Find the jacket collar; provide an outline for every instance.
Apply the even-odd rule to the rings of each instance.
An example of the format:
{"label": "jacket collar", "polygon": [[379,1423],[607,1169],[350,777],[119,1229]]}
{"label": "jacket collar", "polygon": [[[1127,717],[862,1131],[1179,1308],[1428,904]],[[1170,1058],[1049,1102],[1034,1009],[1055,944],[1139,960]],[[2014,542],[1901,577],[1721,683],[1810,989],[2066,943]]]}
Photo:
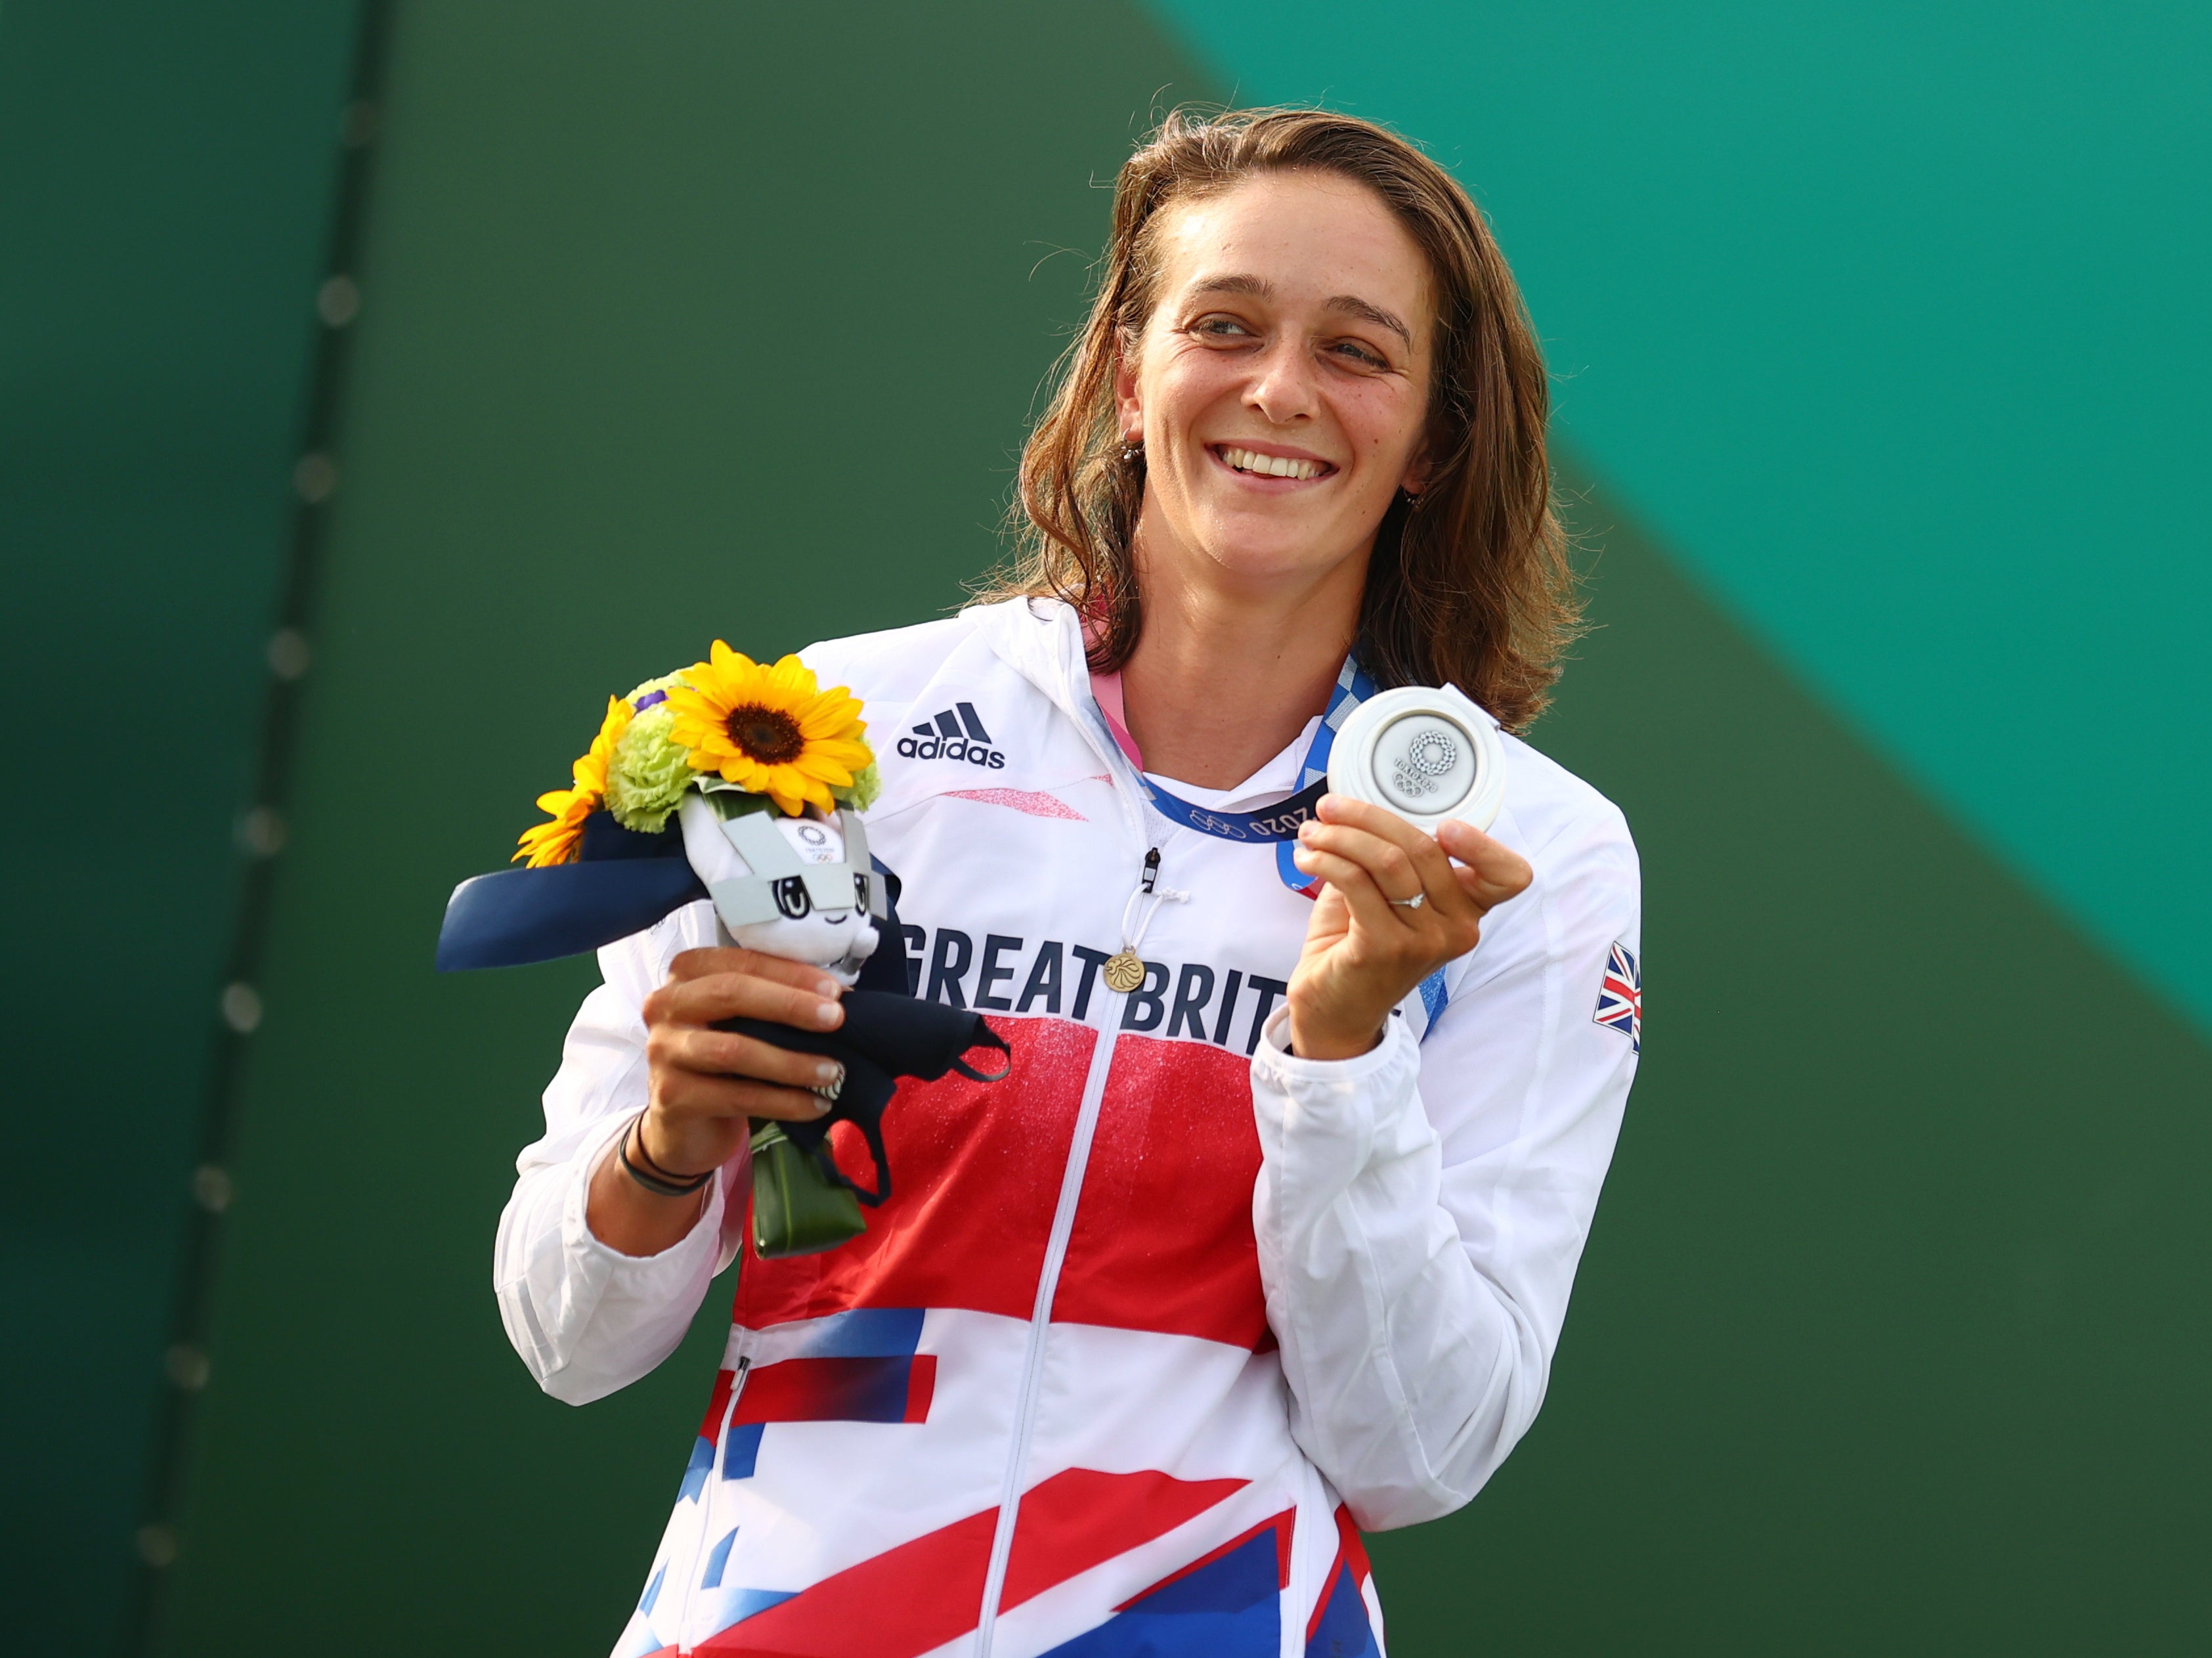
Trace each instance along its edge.
{"label": "jacket collar", "polygon": [[[1105,726],[1093,695],[1079,619],[1073,607],[1055,598],[1017,598],[971,607],[968,613],[997,655],[1037,688],[1091,737],[1094,744],[1117,779],[1126,778],[1133,792],[1133,768]],[[1312,738],[1310,720],[1287,750],[1222,803],[1226,805],[1295,790],[1298,771],[1297,762]]]}
{"label": "jacket collar", "polygon": [[1142,796],[1133,768],[1108,730],[1093,696],[1082,629],[1076,610],[1062,600],[1042,598],[1018,598],[971,607],[966,613],[996,655],[1039,690],[1084,732],[1114,783],[1115,794],[1132,832],[1142,835]]}
{"label": "jacket collar", "polygon": [[1065,713],[1087,726],[1085,711],[1092,705],[1089,671],[1078,617],[1073,609],[1061,600],[1037,598],[1018,598],[972,607],[968,612],[977,631],[999,657],[1026,678]]}

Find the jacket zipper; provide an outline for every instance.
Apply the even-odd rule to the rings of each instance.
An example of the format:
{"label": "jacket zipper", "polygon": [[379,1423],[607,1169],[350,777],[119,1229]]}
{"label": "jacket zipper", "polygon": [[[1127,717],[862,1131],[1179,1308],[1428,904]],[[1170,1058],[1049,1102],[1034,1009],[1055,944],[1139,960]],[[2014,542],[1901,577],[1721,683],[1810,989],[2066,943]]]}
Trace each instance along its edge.
{"label": "jacket zipper", "polygon": [[[974,1658],[989,1658],[1018,1513],[1021,1480],[1027,1468],[1051,1311],[1080,1194],[1127,997],[1101,980],[1097,988],[1103,996],[1098,1040],[1091,1060],[1036,1294],[1025,1350],[1015,1427],[1004,1480],[980,1609]],[[1143,877],[1147,890],[1157,876],[1159,853],[1145,835],[1141,797],[1122,780],[1129,763],[1062,695],[1048,691],[1048,698],[1068,716],[1088,746],[1104,763],[1133,841],[1149,848]]]}
{"label": "jacket zipper", "polygon": [[[1127,993],[1111,990],[1101,979],[1097,988],[1107,999],[1102,1005],[1098,1037],[1088,1070],[1034,1306],[1025,1350],[1015,1429],[1004,1479],[979,1615],[975,1658],[989,1658],[1018,1513],[1021,1481],[1027,1468],[1052,1306],[1073,1226],[1121,1023]],[[1139,844],[1145,844],[1141,809],[1131,813],[1126,788],[1116,784],[1115,793],[1122,798],[1124,819]],[[1157,878],[1160,855],[1156,847],[1148,848],[1142,879],[1147,891]],[[1074,721],[1088,743],[1107,760],[1095,736],[1079,717]],[[1118,750],[1108,761],[1109,774],[1118,774],[1117,760],[1127,765]]]}
{"label": "jacket zipper", "polygon": [[1026,1347],[1015,1430],[1004,1480],[979,1618],[975,1658],[989,1658],[1018,1509],[1021,1481],[1027,1467],[1052,1306],[1072,1230],[1117,1036],[1124,993],[1108,990],[1102,982],[1099,987],[1107,996],[1102,1024],[1088,1071],[1035,1302]]}
{"label": "jacket zipper", "polygon": [[[752,1333],[747,1332],[744,1339],[726,1344],[725,1357],[728,1357],[728,1346],[738,1346],[739,1354],[732,1365],[734,1372],[730,1394],[718,1419],[713,1424],[714,1458],[696,1500],[699,1505],[697,1535],[685,1566],[685,1575],[678,1613],[675,1645],[679,1654],[691,1653],[695,1595],[699,1580],[701,1560],[713,1544],[707,1520],[708,1503],[718,1474],[729,1423],[750,1371]],[[667,1564],[676,1564],[672,1555]]]}

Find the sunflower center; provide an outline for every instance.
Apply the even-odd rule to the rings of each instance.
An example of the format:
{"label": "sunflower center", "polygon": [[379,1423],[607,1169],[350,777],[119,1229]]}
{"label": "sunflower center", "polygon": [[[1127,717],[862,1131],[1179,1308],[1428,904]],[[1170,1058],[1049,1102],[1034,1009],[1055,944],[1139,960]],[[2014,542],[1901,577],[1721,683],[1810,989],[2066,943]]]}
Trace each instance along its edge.
{"label": "sunflower center", "polygon": [[797,759],[804,750],[805,738],[795,720],[787,712],[756,705],[743,705],[731,709],[725,724],[730,739],[743,754],[757,763],[772,765],[787,763]]}

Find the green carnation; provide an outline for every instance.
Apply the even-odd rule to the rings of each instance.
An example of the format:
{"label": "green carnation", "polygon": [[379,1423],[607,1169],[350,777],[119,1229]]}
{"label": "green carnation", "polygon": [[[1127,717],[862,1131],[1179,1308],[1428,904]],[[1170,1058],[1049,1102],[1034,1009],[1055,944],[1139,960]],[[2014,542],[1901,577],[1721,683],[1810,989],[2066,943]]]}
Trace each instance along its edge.
{"label": "green carnation", "polygon": [[[702,774],[688,764],[688,751],[672,739],[676,714],[665,701],[640,712],[617,742],[608,772],[605,802],[618,824],[638,833],[658,833],[663,829],[685,793]],[[680,676],[668,676],[637,687],[627,698],[634,706],[641,697],[683,682]]]}
{"label": "green carnation", "polygon": [[848,787],[832,789],[833,798],[843,807],[859,812],[864,812],[870,809],[880,794],[882,784],[878,766],[872,759],[855,774],[854,782]]}

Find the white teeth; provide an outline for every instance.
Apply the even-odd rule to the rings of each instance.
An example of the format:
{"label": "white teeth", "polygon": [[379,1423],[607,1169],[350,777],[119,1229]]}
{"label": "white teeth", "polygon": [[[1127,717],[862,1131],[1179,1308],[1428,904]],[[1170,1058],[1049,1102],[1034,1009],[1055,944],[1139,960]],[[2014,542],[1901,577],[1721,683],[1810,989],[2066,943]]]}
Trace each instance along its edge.
{"label": "white teeth", "polygon": [[1224,458],[1232,468],[1259,475],[1304,480],[1318,477],[1324,469],[1321,464],[1314,461],[1264,455],[1238,448],[1224,446],[1222,452]]}

